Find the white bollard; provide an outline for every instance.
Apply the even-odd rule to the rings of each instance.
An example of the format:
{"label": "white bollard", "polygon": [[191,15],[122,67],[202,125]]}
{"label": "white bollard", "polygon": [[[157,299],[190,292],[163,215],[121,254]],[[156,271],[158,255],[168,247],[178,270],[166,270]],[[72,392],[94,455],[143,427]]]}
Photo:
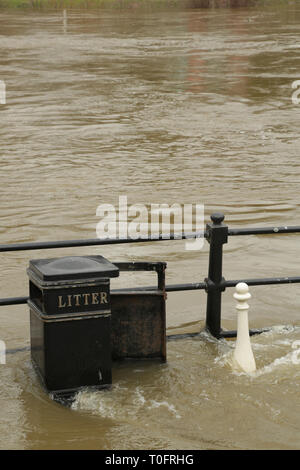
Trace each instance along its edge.
{"label": "white bollard", "polygon": [[248,314],[249,306],[247,302],[251,297],[248,285],[242,282],[236,285],[236,292],[234,293],[234,297],[237,301],[236,310],[237,308],[237,336],[236,345],[233,357],[239,367],[244,371],[248,373],[256,371],[256,365],[251,345],[249,331]]}

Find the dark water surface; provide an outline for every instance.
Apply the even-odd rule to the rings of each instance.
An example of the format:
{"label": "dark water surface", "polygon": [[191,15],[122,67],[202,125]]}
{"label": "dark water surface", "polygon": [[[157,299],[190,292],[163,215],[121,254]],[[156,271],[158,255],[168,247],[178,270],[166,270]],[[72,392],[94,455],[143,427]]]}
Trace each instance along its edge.
{"label": "dark water surface", "polygon": [[[293,3],[270,8],[167,11],[71,11],[64,17],[61,11],[39,12],[0,11],[0,79],[6,82],[6,105],[0,105],[0,176],[1,206],[0,243],[89,238],[96,238],[97,206],[105,202],[118,206],[119,195],[127,195],[129,203],[204,204],[206,220],[213,211],[224,211],[229,226],[300,225],[299,106],[292,101],[292,83],[300,78],[300,4]],[[249,316],[251,327],[273,326],[270,332],[251,338],[258,371],[252,376],[232,372],[230,360],[235,341],[216,341],[203,334],[198,337],[168,343],[168,362],[164,364],[121,364],[114,367],[112,392],[81,393],[72,409],[62,408],[43,393],[32,370],[29,350],[7,355],[6,365],[0,365],[0,417],[1,449],[300,449],[299,399],[300,371],[296,341],[300,340],[299,286],[253,287]],[[299,235],[232,237],[224,249],[224,276],[228,279],[299,275]],[[163,260],[168,263],[167,283],[201,282],[207,276],[208,244],[200,251],[186,251],[184,241],[165,241],[161,243],[82,248],[80,254],[101,254],[113,260]],[[1,253],[1,297],[28,295],[26,270],[30,258],[79,254],[78,249]],[[167,304],[168,333],[199,331],[203,327],[205,316],[205,292],[169,293]],[[1,338],[9,349],[29,346],[29,316],[26,306],[1,307]],[[224,295],[222,322],[223,329],[236,329],[236,313],[231,288]],[[153,278],[131,275],[130,284],[153,284]]]}

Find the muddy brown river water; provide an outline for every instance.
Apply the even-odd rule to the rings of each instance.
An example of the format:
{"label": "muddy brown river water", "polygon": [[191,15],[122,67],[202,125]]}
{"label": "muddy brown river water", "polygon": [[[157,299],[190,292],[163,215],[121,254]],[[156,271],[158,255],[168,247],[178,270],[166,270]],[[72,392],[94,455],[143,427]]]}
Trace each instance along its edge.
{"label": "muddy brown river water", "polygon": [[[300,5],[296,1],[267,8],[163,10],[66,11],[0,11],[0,79],[6,83],[6,104],[0,104],[0,243],[96,238],[97,206],[104,203],[118,205],[119,195],[126,195],[129,203],[204,204],[206,222],[213,211],[223,211],[230,227],[300,225],[299,104],[292,99],[294,82],[300,79]],[[300,383],[300,357],[295,346],[300,339],[300,289],[296,284],[285,286],[251,287],[250,328],[271,327],[269,331],[251,339],[258,369],[253,375],[233,372],[228,361],[236,340],[216,340],[203,333],[196,337],[167,342],[167,364],[125,362],[114,366],[112,391],[80,392],[71,410],[53,402],[41,389],[30,363],[29,315],[26,305],[1,307],[0,337],[7,347],[6,364],[0,364],[0,449],[300,449],[299,387]],[[26,269],[30,258],[85,254],[100,254],[114,261],[157,260],[167,261],[167,283],[200,282],[207,276],[208,246],[198,251],[186,251],[183,240],[44,251],[0,253],[0,297],[28,295]],[[228,279],[282,276],[299,276],[299,234],[232,237],[224,250],[224,276]],[[204,291],[168,293],[167,306],[167,334],[201,331],[204,325],[206,300]],[[222,328],[236,329],[236,315],[232,289],[227,289],[223,297]],[[145,285],[154,281],[139,274],[130,278],[130,285]]]}

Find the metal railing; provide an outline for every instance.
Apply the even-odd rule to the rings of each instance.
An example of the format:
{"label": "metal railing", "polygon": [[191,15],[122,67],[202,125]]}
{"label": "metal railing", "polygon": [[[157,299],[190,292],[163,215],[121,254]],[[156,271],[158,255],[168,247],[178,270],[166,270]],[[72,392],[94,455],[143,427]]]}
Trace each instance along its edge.
{"label": "metal railing", "polygon": [[[227,243],[229,236],[234,236],[300,233],[300,226],[259,227],[231,229],[224,222],[224,215],[221,213],[215,213],[211,215],[211,222],[207,224],[205,232],[199,232],[184,234],[179,236],[175,234],[166,239],[162,234],[154,238],[140,238],[135,240],[129,239],[95,239],[40,242],[9,244],[0,245],[0,252],[4,252],[34,250],[79,247],[114,244],[133,243],[143,243],[148,242],[190,239],[202,236],[206,239],[210,246],[209,251],[209,258],[208,275],[203,282],[182,284],[176,284],[166,285],[166,292],[170,292],[196,290],[205,290],[207,294],[206,315],[206,328],[215,338],[230,337],[236,337],[236,331],[223,331],[221,327],[221,306],[222,294],[226,288],[234,287],[240,282],[244,282],[251,286],[282,284],[300,283],[300,276],[288,277],[280,277],[249,279],[227,280],[222,276],[223,252],[223,245]],[[18,297],[4,298],[0,299],[0,306],[5,306],[23,304],[27,303],[28,297]],[[150,290],[158,288],[154,286],[137,287],[133,290]],[[265,330],[250,330],[250,334],[255,334]],[[132,289],[126,288],[121,291],[128,291]]]}

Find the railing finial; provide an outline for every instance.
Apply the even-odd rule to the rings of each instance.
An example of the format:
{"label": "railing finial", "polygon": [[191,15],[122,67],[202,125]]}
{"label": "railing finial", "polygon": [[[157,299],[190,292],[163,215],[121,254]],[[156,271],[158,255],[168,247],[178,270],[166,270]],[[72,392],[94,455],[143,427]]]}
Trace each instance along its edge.
{"label": "railing finial", "polygon": [[211,219],[213,223],[218,225],[222,223],[225,217],[224,214],[220,213],[221,212],[218,212],[211,214]]}

